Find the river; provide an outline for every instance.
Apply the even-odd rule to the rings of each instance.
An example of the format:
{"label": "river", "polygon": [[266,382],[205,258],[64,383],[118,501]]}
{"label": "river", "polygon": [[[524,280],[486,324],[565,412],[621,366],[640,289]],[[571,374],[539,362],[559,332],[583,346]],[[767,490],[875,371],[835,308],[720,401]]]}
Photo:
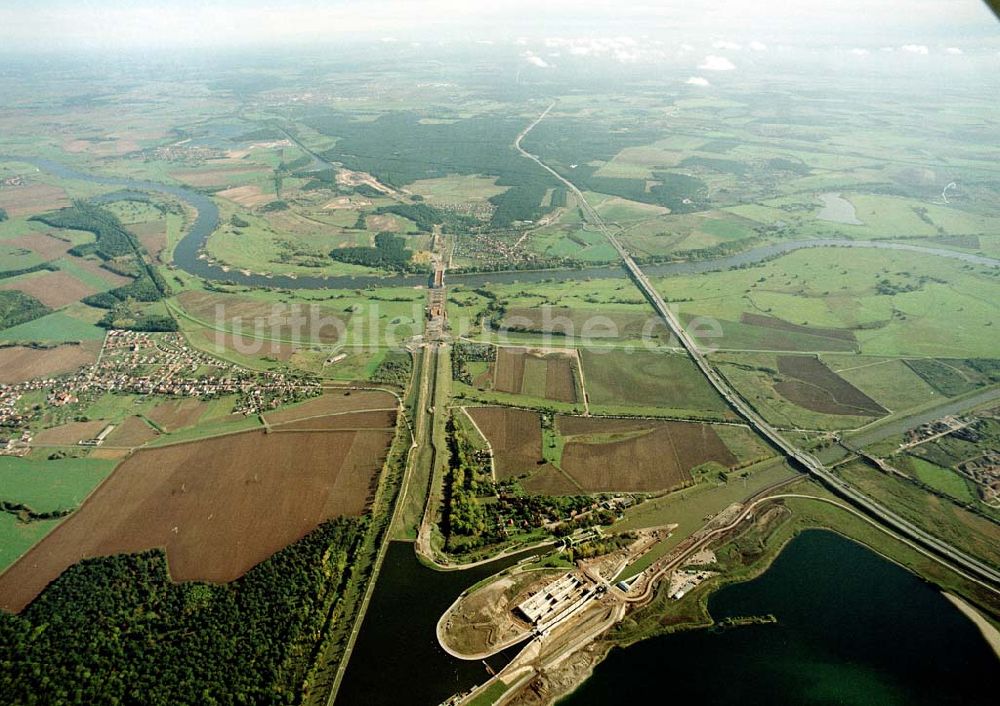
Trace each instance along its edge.
{"label": "river", "polygon": [[701,630],[654,638],[623,649],[614,649],[577,691],[561,702],[564,706],[586,706],[621,702],[625,693],[633,703],[734,704],[896,704],[923,705],[996,703],[995,679],[1000,664],[978,629],[932,586],[875,553],[830,531],[810,530],[793,539],[764,574],[750,582],[724,587],[709,599],[709,611],[717,619],[774,613],[779,623],[734,628],[721,632]]}
{"label": "river", "polygon": [[[6,160],[25,162],[61,178],[85,181],[126,190],[164,193],[183,200],[197,211],[197,217],[173,251],[173,261],[176,266],[192,275],[208,280],[233,282],[240,285],[297,289],[352,289],[397,286],[411,287],[428,284],[428,277],[423,275],[355,276],[335,276],[331,277],[246,274],[238,269],[227,269],[198,257],[208,238],[219,225],[219,209],[209,196],[187,188],[150,181],[88,174],[53,160],[23,157],[1,157]],[[830,238],[788,241],[755,247],[737,254],[706,260],[674,262],[643,266],[643,271],[651,277],[700,273],[750,265],[800,249],[815,247],[846,247],[888,249],[947,257],[985,266],[1000,266],[1000,260],[951,250],[887,241],[859,241]],[[449,284],[476,287],[490,284],[530,283],[551,280],[571,280],[625,278],[626,272],[619,266],[598,266],[569,270],[511,271],[474,274],[451,274],[448,278]]]}

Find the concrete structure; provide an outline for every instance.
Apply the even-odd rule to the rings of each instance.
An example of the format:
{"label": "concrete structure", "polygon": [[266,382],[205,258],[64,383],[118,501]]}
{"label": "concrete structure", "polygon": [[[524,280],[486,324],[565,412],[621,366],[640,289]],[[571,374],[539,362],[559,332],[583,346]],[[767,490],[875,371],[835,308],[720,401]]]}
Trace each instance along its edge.
{"label": "concrete structure", "polygon": [[517,606],[517,610],[533,625],[537,625],[559,614],[576,603],[588,591],[586,582],[584,578],[574,573],[569,573],[550,583]]}

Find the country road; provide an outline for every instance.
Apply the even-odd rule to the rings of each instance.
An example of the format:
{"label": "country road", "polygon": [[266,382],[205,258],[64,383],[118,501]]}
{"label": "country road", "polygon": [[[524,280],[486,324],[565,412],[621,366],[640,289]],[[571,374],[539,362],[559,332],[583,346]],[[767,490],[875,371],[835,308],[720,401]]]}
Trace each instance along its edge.
{"label": "country road", "polygon": [[637,285],[680,342],[698,368],[730,406],[758,432],[783,453],[795,466],[808,472],[833,492],[899,533],[909,544],[927,548],[995,587],[1000,587],[1000,572],[919,528],[881,505],[834,475],[818,459],[790,443],[731,388],[728,383],[710,364],[705,356],[643,272],[576,186],[536,156],[523,149],[521,142],[526,135],[544,119],[555,106],[553,101],[539,117],[517,136],[514,146],[522,155],[538,164],[566,186],[576,197],[587,219],[597,226],[618,253],[625,267]]}

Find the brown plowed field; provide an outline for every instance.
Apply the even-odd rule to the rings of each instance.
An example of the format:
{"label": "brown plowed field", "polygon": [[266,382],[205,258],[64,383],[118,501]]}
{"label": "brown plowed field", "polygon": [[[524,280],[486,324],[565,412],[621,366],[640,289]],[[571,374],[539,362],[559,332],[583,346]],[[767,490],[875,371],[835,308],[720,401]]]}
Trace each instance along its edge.
{"label": "brown plowed field", "polygon": [[516,394],[521,394],[524,372],[526,350],[521,348],[507,348],[503,347],[498,349],[495,367],[495,377],[494,388],[498,391]]}
{"label": "brown plowed field", "polygon": [[158,432],[138,416],[129,416],[111,432],[105,440],[104,444],[108,446],[116,446],[139,447],[159,436]]}
{"label": "brown plowed field", "polygon": [[575,379],[572,360],[568,357],[559,355],[552,355],[546,357],[546,375],[545,398],[552,400],[573,403],[577,402]]}
{"label": "brown plowed field", "polygon": [[34,438],[34,444],[39,445],[69,445],[76,444],[80,441],[94,438],[97,434],[107,426],[108,422],[100,420],[81,422],[72,422],[40,431]]}
{"label": "brown plowed field", "polygon": [[135,452],[70,516],[0,577],[0,609],[19,612],[51,581],[73,564],[88,557],[137,552],[156,547],[165,548],[172,580],[231,581],[270,555],[305,535],[325,520],[341,515],[359,515],[365,509],[375,478],[383,463],[392,434],[382,431],[267,434],[256,431]]}
{"label": "brown plowed field", "polygon": [[215,195],[228,199],[242,206],[251,208],[274,199],[273,194],[264,194],[260,185],[250,185],[230,188],[219,192]]}
{"label": "brown plowed field", "polygon": [[74,371],[83,366],[94,363],[101,345],[98,340],[78,345],[63,345],[55,348],[39,349],[22,346],[13,346],[0,348],[0,384],[13,384],[40,377],[45,377]]}
{"label": "brown plowed field", "polygon": [[467,409],[482,432],[488,439],[493,450],[497,476],[501,480],[522,474],[536,471],[539,467],[542,459],[540,418],[537,413],[525,410],[497,407],[480,407]]}
{"label": "brown plowed field", "polygon": [[34,297],[50,308],[57,309],[79,300],[98,291],[64,271],[57,271],[29,275],[0,284],[0,289],[9,290],[17,290]]}
{"label": "brown plowed field", "polygon": [[274,426],[273,429],[280,432],[295,430],[345,430],[368,429],[390,429],[395,426],[396,412],[392,410],[375,410],[352,413],[328,415],[302,419]]}
{"label": "brown plowed field", "polygon": [[146,414],[148,419],[169,432],[195,424],[205,411],[205,407],[200,400],[192,398],[170,399],[158,404]]}
{"label": "brown plowed field", "polygon": [[46,261],[57,259],[65,255],[72,246],[72,243],[57,238],[49,234],[36,233],[28,235],[24,235],[4,240],[4,244],[16,247],[26,248],[35,252]]}
{"label": "brown plowed field", "polygon": [[321,395],[293,407],[288,407],[263,415],[269,425],[276,425],[307,418],[349,412],[393,409],[397,408],[397,399],[389,393],[376,390],[327,390]]}
{"label": "brown plowed field", "polygon": [[43,184],[32,184],[24,186],[0,188],[0,205],[12,218],[38,214],[69,206],[70,201],[65,191],[60,187]]}
{"label": "brown plowed field", "polygon": [[129,225],[128,228],[139,240],[142,245],[153,258],[159,259],[161,251],[165,248],[167,243],[166,232],[166,222],[162,220],[153,221]]}
{"label": "brown plowed field", "polygon": [[545,464],[529,478],[521,482],[522,487],[531,494],[544,495],[574,495],[583,492],[570,479],[557,468],[549,464]]}
{"label": "brown plowed field", "polygon": [[779,373],[794,379],[780,381],[774,385],[775,390],[792,403],[809,410],[826,414],[841,415],[881,416],[888,413],[883,407],[831,370],[815,356],[777,356]]}
{"label": "brown plowed field", "polygon": [[[734,465],[737,460],[710,426],[696,423],[676,422],[664,422],[643,433],[625,439],[600,443],[588,443],[581,441],[568,441],[563,450],[561,467],[587,491],[648,491],[667,490],[683,486],[691,481],[690,468],[713,460],[724,466]],[[608,433],[598,424],[603,420],[593,419],[595,429],[590,433]]]}
{"label": "brown plowed field", "polygon": [[239,165],[226,168],[222,168],[202,170],[190,170],[171,172],[170,176],[189,185],[197,187],[212,186],[221,186],[230,184],[235,179],[253,173],[264,175],[269,170],[262,165],[254,166]]}

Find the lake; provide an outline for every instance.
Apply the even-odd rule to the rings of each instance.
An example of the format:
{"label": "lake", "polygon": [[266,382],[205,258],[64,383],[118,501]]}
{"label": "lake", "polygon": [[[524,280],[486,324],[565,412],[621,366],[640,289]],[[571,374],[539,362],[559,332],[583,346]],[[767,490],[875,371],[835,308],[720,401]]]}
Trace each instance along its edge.
{"label": "lake", "polygon": [[623,694],[636,703],[735,704],[928,704],[996,704],[995,678],[1000,671],[1000,662],[972,622],[953,607],[937,589],[864,547],[829,531],[809,530],[792,541],[764,574],[752,581],[723,588],[709,599],[709,611],[716,618],[774,613],[779,623],[735,628],[720,632],[701,630],[654,638],[623,649],[615,649],[576,692],[559,703],[564,706],[584,706],[622,702]]}

